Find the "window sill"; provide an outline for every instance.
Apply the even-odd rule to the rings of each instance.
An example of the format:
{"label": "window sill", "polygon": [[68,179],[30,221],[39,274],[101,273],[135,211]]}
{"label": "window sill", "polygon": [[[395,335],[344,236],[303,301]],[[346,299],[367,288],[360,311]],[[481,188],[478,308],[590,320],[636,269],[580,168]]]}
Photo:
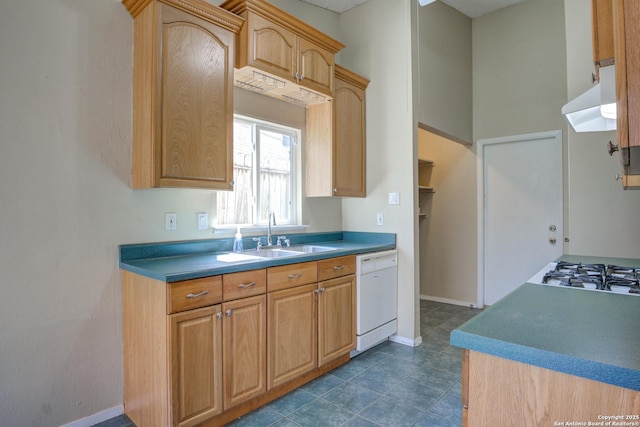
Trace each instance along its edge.
{"label": "window sill", "polygon": [[[296,225],[290,224],[288,225],[279,225],[271,226],[272,235],[276,235],[285,232],[306,230],[310,225]],[[266,225],[259,225],[257,226],[241,226],[240,229],[241,233],[253,234],[254,233],[266,233],[268,228]],[[236,234],[237,226],[213,226],[213,234],[229,235]]]}

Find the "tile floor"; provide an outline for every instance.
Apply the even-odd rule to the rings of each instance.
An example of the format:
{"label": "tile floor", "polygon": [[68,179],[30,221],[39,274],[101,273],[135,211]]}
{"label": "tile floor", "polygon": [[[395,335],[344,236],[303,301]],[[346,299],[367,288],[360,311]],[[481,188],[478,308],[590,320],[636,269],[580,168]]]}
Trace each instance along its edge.
{"label": "tile floor", "polygon": [[[480,310],[422,300],[420,306],[421,329],[423,344],[415,348],[390,342],[385,342],[353,358],[346,364],[269,404],[230,423],[228,427],[303,427],[334,426],[357,427],[425,426],[434,427],[459,427],[461,423],[461,351],[449,345],[449,335],[452,330],[477,314]],[[126,416],[122,415],[99,424],[98,427],[136,427]]]}

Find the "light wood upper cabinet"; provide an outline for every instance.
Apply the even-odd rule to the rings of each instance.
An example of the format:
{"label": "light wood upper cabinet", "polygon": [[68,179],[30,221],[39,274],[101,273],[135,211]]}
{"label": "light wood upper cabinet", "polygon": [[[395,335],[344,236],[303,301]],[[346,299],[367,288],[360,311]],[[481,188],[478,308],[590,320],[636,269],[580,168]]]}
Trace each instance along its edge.
{"label": "light wood upper cabinet", "polygon": [[306,197],[314,197],[342,196],[347,197],[366,197],[366,89],[370,81],[336,64],[335,69],[335,94],[331,104],[326,103],[307,107],[306,146]]}
{"label": "light wood upper cabinet", "polygon": [[622,182],[624,189],[640,189],[640,45],[638,41],[640,34],[640,3],[635,0],[613,0],[614,37],[616,73],[617,127],[618,145],[623,169]]}
{"label": "light wood upper cabinet", "polygon": [[612,7],[612,0],[592,0],[592,25],[593,47],[593,60],[597,70],[599,66],[607,66],[614,64],[614,49],[613,30]]}
{"label": "light wood upper cabinet", "polygon": [[134,63],[132,176],[134,188],[167,187],[190,187],[232,190],[233,168],[233,65],[235,61],[235,40],[243,22],[241,18],[201,0],[165,0],[139,1],[123,0],[134,19]]}
{"label": "light wood upper cabinet", "polygon": [[183,427],[195,425],[222,412],[223,407],[222,392],[222,326],[221,305],[216,305],[195,310],[187,311],[170,316],[171,376],[171,401],[172,425]]}
{"label": "light wood upper cabinet", "polygon": [[369,83],[368,80],[340,66],[336,66],[335,83],[334,108],[335,134],[333,143],[335,167],[333,171],[334,177],[334,187],[336,195],[356,197],[366,197],[366,100],[365,91]]}
{"label": "light wood upper cabinet", "polygon": [[327,102],[333,95],[334,56],[344,45],[264,0],[228,0],[219,6],[245,18],[245,23],[240,34],[235,76],[235,84],[240,87],[300,105],[308,105]]}

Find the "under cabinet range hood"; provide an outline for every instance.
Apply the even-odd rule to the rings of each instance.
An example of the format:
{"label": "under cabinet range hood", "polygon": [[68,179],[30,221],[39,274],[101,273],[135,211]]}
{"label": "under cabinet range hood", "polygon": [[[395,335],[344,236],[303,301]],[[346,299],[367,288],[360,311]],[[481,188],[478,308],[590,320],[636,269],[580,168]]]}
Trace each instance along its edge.
{"label": "under cabinet range hood", "polygon": [[616,105],[615,82],[615,65],[600,67],[599,73],[600,77],[600,82],[584,93],[574,99],[562,107],[562,113],[566,118],[576,132],[590,132],[616,130]]}

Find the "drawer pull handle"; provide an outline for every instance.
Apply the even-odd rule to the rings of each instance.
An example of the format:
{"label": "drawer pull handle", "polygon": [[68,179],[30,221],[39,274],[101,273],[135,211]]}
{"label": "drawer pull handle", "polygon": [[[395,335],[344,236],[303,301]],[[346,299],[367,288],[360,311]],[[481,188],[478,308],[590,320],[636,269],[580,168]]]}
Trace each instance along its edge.
{"label": "drawer pull handle", "polygon": [[196,298],[207,295],[209,292],[206,290],[205,290],[201,292],[196,294],[190,293],[185,296],[188,298]]}
{"label": "drawer pull handle", "polygon": [[334,266],[333,269],[335,271],[341,270],[345,268],[345,265],[340,265],[338,266]]}
{"label": "drawer pull handle", "polygon": [[241,283],[237,286],[240,288],[248,288],[252,287],[256,285],[256,282],[252,282],[248,283]]}
{"label": "drawer pull handle", "polygon": [[289,280],[290,279],[294,279],[299,278],[302,276],[302,273],[295,273],[297,274],[292,274],[288,275]]}

